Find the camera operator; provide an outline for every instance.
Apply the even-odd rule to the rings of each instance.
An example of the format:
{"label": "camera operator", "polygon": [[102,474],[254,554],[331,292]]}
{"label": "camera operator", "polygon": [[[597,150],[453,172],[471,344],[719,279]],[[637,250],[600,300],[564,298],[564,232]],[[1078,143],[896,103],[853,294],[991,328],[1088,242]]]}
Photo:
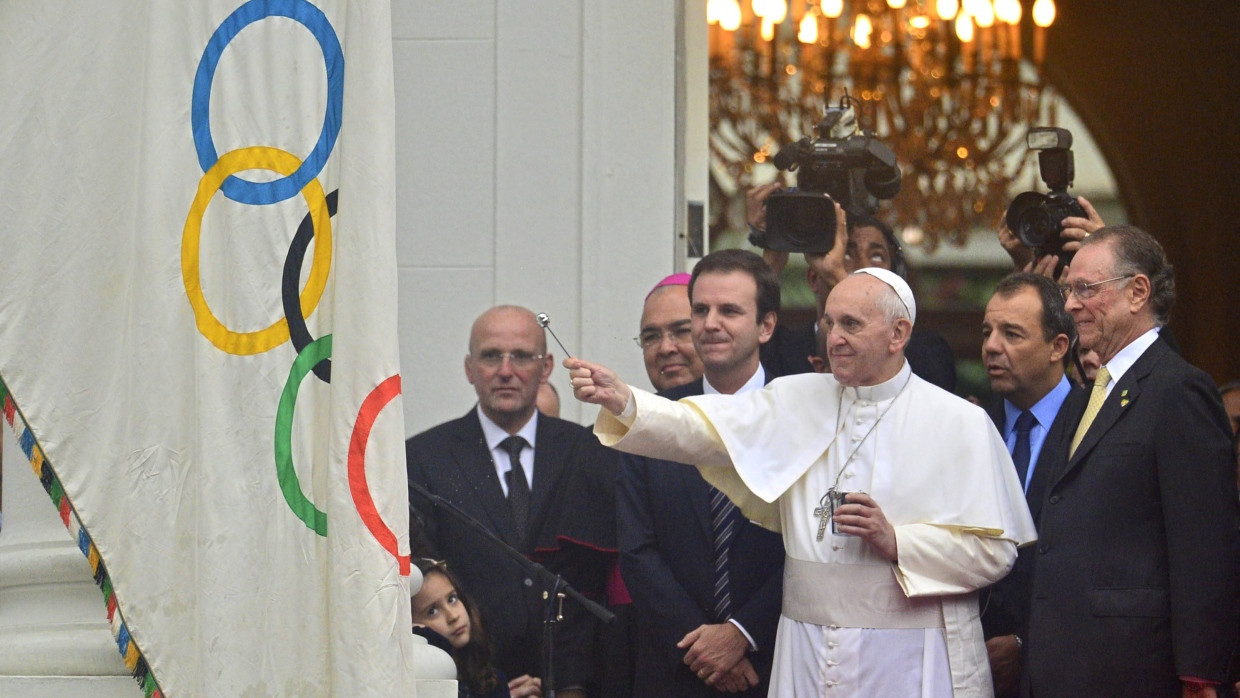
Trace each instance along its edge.
{"label": "camera operator", "polygon": [[[807,281],[816,301],[816,317],[821,317],[828,294],[837,283],[859,268],[876,267],[887,269],[903,277],[907,276],[902,249],[890,228],[876,219],[857,215],[850,222],[838,202],[835,206],[835,240],[831,250],[823,254],[808,252],[803,254],[807,267]],[[791,329],[783,325],[778,326],[774,335],[764,348],[763,365],[776,376],[814,371],[810,357],[817,353],[816,332],[819,325],[815,323]],[[934,331],[914,329],[905,352],[912,371],[920,377],[950,392],[954,391],[956,382],[954,357],[945,339]],[[766,200],[784,187],[779,181],[751,188],[747,194],[747,223],[759,239],[766,230]],[[765,248],[763,257],[778,275],[787,264],[789,253]]]}

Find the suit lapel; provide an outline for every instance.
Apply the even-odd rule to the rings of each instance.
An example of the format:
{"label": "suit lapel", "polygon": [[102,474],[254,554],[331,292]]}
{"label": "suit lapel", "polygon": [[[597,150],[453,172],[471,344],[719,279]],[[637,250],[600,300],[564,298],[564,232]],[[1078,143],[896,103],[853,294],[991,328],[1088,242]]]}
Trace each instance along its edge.
{"label": "suit lapel", "polygon": [[506,542],[514,546],[519,545],[514,518],[499,481],[495,465],[488,448],[476,412],[472,410],[460,422],[460,429],[455,433],[456,439],[452,446],[453,461],[460,472],[461,479],[475,494],[482,510],[490,521],[492,529]]}
{"label": "suit lapel", "polygon": [[[704,540],[709,548],[713,549],[714,538],[713,521],[711,510],[711,487],[702,477],[696,467],[677,466],[673,475],[680,479],[683,485],[682,491],[688,493],[690,506],[699,525]],[[671,399],[678,400],[685,397],[704,395],[704,383],[702,377],[681,387],[671,389],[660,394]],[[766,372],[767,382],[771,379],[771,373]]]}
{"label": "suit lapel", "polygon": [[683,491],[687,493],[689,498],[689,504],[700,528],[702,535],[708,546],[713,546],[714,539],[713,524],[710,501],[711,497],[711,487],[701,476],[696,467],[676,466],[675,473],[683,482]]}
{"label": "suit lapel", "polygon": [[1064,438],[1064,433],[1069,423],[1075,425],[1078,420],[1070,420],[1070,410],[1075,401],[1074,399],[1082,390],[1077,387],[1072,387],[1066,396],[1049,428],[1033,472],[1026,495],[1027,503],[1034,521],[1038,521],[1042,504],[1048,484],[1054,476],[1056,467],[1061,458],[1060,445]]}
{"label": "suit lapel", "polygon": [[1006,420],[1006,416],[1003,398],[996,395],[994,398],[985,408],[987,414],[991,419],[1001,437],[1004,437],[1004,429]]}
{"label": "suit lapel", "polygon": [[[1057,473],[1053,484],[1056,484],[1081,463],[1118,421],[1140,394],[1140,382],[1149,374],[1156,363],[1168,350],[1167,344],[1157,339],[1138,359],[1111,391],[1099,412],[1075,452],[1061,471]],[[1073,433],[1080,420],[1080,413],[1072,421]]]}
{"label": "suit lapel", "polygon": [[558,421],[539,414],[534,451],[534,472],[531,494],[529,525],[529,534],[531,542],[537,540],[536,532],[541,529],[549,508],[553,505],[554,494],[567,467],[572,441],[564,432],[564,425]]}

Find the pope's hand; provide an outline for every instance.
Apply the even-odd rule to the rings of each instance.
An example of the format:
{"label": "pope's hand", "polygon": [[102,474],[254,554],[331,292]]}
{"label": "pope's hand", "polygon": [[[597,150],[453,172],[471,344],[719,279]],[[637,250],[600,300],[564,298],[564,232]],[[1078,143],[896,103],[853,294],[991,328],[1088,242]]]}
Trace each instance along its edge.
{"label": "pope's hand", "polygon": [[621,414],[627,405],[631,395],[629,388],[614,372],[602,365],[588,362],[577,358],[570,357],[563,360],[563,366],[569,369],[574,396],[580,401],[603,406],[615,415]]}
{"label": "pope's hand", "polygon": [[894,530],[877,504],[867,493],[851,492],[845,495],[846,503],[836,508],[834,516],[837,531],[857,536],[868,542],[881,555],[886,559],[893,562],[897,561],[897,545]]}

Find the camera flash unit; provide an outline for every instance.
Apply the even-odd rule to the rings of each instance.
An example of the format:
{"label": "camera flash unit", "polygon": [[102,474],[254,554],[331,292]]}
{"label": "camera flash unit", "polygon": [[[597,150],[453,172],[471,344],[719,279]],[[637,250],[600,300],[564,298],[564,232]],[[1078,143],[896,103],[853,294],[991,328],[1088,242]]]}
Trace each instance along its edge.
{"label": "camera flash unit", "polygon": [[1065,149],[1072,148],[1072,134],[1066,129],[1055,127],[1034,127],[1027,133],[1027,147],[1032,150]]}

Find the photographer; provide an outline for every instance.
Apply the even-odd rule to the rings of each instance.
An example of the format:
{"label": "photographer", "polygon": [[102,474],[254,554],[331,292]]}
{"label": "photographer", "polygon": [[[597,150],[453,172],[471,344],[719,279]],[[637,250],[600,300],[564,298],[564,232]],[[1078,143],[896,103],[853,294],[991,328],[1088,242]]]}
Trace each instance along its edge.
{"label": "photographer", "polygon": [[[807,267],[807,281],[815,298],[817,318],[822,315],[827,297],[833,287],[849,274],[861,268],[876,267],[892,271],[903,277],[907,276],[903,252],[891,229],[876,219],[857,215],[850,221],[837,202],[834,246],[826,253],[803,252]],[[780,324],[764,349],[763,364],[776,376],[814,371],[809,357],[816,353],[817,322],[806,326],[790,329]],[[945,339],[934,331],[914,329],[905,353],[913,373],[951,393],[956,383],[954,357]],[[761,240],[766,231],[766,200],[784,187],[780,182],[773,182],[751,189],[747,195],[747,220],[754,238]],[[790,253],[765,248],[763,257],[778,274],[786,266]]]}
{"label": "photographer", "polygon": [[1025,138],[1029,150],[1037,153],[1040,178],[1049,190],[1045,193],[1028,191],[1016,194],[1000,222],[999,241],[1012,259],[1017,270],[1030,271],[1054,280],[1063,281],[1074,256],[1088,235],[1104,226],[1101,216],[1084,197],[1074,197],[1067,192],[1075,180],[1075,162],[1072,150],[1073,136],[1067,129],[1052,126],[1030,128]]}
{"label": "photographer", "polygon": [[[1055,271],[1058,261],[1058,255],[1048,254],[1035,258],[1034,250],[1023,244],[1018,236],[1009,229],[1005,219],[1000,219],[998,231],[998,241],[1014,262],[1014,270],[1032,272],[1056,280]],[[1085,197],[1079,195],[1075,200],[1085,211],[1088,217],[1071,216],[1064,218],[1061,223],[1060,237],[1067,240],[1062,248],[1065,255],[1072,255],[1079,249],[1082,239],[1105,225],[1099,214]],[[1067,274],[1067,265],[1065,265],[1060,278]]]}

